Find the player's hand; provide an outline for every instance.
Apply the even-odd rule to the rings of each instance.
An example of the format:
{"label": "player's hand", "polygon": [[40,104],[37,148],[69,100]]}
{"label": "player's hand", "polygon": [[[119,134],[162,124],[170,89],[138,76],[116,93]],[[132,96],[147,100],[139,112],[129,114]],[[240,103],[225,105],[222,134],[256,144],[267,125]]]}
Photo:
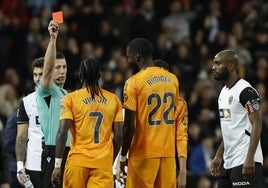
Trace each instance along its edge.
{"label": "player's hand", "polygon": [[122,184],[126,183],[125,182],[126,176],[126,169],[125,169],[127,166],[127,161],[123,162],[120,161],[119,166],[120,167],[116,169],[116,177],[118,181]]}
{"label": "player's hand", "polygon": [[118,162],[116,166],[115,172],[116,170],[115,174],[116,172],[115,176],[116,174],[116,178],[121,184],[120,179],[120,178],[122,174],[122,172],[120,168],[120,162]]}
{"label": "player's hand", "polygon": [[212,161],[210,165],[210,168],[209,168],[211,175],[217,177],[215,176],[219,176],[220,172],[220,169],[221,159],[217,157],[215,157]]}
{"label": "player's hand", "polygon": [[250,158],[252,159],[247,158],[243,165],[242,172],[242,174],[246,176],[251,175],[255,173],[255,162],[253,158]]}
{"label": "player's hand", "polygon": [[[17,178],[20,184],[24,186],[24,182],[21,176],[22,175],[25,177],[27,176],[26,171],[25,173],[25,168],[20,169],[17,173]],[[19,174],[20,172],[21,174],[21,175]]]}
{"label": "player's hand", "polygon": [[126,184],[125,183],[126,175],[124,175],[124,174],[121,170],[119,164],[116,168],[116,180],[122,185]]}
{"label": "player's hand", "polygon": [[48,30],[51,38],[55,39],[57,37],[59,29],[59,24],[56,22],[52,20],[51,20],[48,26]]}
{"label": "player's hand", "polygon": [[186,186],[186,177],[187,173],[185,172],[180,172],[177,178],[177,187],[180,188],[185,188]]}
{"label": "player's hand", "polygon": [[57,185],[60,184],[61,178],[61,173],[62,175],[61,170],[60,168],[54,168],[53,173],[52,171],[51,182],[54,188],[57,183]]}

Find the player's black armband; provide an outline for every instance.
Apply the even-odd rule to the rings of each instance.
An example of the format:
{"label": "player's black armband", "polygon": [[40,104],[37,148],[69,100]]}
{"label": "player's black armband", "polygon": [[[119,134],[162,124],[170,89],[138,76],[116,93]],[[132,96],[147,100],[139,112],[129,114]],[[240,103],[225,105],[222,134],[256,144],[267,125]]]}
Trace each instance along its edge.
{"label": "player's black armband", "polygon": [[252,113],[260,110],[260,98],[256,90],[251,87],[246,87],[240,94],[239,99],[241,104],[247,109],[248,113]]}

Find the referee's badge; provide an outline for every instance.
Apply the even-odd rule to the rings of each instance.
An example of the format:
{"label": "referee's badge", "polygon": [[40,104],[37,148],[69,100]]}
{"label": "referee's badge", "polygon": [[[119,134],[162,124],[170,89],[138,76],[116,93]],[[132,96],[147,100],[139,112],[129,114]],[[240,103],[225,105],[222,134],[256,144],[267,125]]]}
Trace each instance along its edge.
{"label": "referee's badge", "polygon": [[233,100],[233,96],[230,96],[228,100],[228,104],[230,105],[231,104]]}

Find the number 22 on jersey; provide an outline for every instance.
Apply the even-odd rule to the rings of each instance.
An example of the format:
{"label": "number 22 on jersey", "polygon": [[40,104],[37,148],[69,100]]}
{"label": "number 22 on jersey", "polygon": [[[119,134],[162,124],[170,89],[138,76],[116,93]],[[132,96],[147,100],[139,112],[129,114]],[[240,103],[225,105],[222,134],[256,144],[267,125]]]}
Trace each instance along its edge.
{"label": "number 22 on jersey", "polygon": [[[167,125],[173,125],[175,120],[170,118],[170,113],[173,112],[174,112],[174,94],[170,92],[165,92],[162,98],[161,97],[159,94],[155,93],[149,95],[147,100],[147,104],[151,109],[148,114],[148,122],[150,126],[156,126],[160,125],[162,120]],[[156,115],[159,110],[163,111],[162,117]],[[164,108],[163,110],[161,109]]]}

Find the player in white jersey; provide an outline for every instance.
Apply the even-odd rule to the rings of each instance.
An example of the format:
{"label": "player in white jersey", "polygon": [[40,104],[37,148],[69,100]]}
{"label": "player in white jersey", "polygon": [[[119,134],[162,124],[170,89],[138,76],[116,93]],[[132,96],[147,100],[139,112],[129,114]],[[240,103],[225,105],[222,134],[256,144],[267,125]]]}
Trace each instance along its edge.
{"label": "player in white jersey", "polygon": [[[42,142],[43,135],[40,124],[37,107],[36,100],[36,91],[23,98],[18,111],[17,118],[17,122],[18,126],[17,128],[16,149],[17,169],[18,173],[20,170],[24,175],[29,174],[34,187],[42,187],[41,178],[41,164]],[[42,75],[43,71],[44,58],[38,58],[33,61],[33,79],[36,87],[39,82]],[[18,175],[18,179],[21,184],[23,183]]]}
{"label": "player in white jersey", "polygon": [[[260,187],[263,158],[260,142],[260,138],[262,126],[260,107],[260,99],[258,94],[254,88],[245,80],[240,78],[238,74],[238,55],[232,50],[224,50],[215,55],[212,69],[215,80],[222,81],[226,84],[222,89],[218,99],[218,103],[221,127],[222,135],[222,141],[210,166],[210,173],[214,176],[219,176],[218,188],[245,187],[252,187],[256,188]],[[220,166],[223,158],[223,168],[220,172]]]}

